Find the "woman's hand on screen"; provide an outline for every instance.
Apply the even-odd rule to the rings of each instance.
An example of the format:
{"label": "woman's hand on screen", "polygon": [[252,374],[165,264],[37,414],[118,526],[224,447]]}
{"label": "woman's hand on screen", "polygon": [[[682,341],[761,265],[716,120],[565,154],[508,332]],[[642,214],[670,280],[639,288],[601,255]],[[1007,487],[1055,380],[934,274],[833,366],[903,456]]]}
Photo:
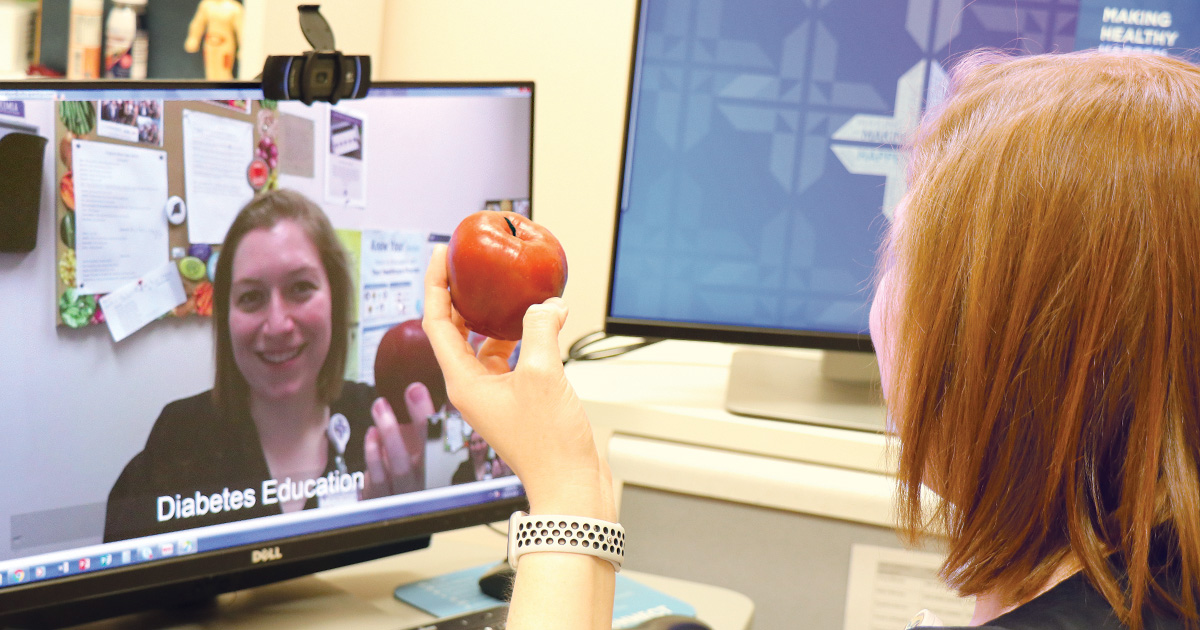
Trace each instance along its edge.
{"label": "woman's hand on screen", "polygon": [[392,408],[385,398],[376,399],[371,410],[375,425],[368,430],[364,439],[364,452],[367,465],[366,484],[363,498],[374,498],[424,489],[424,453],[427,418],[434,413],[433,404],[427,388],[421,382],[408,385],[405,394],[406,408],[411,421],[403,424],[398,421]]}
{"label": "woman's hand on screen", "polygon": [[497,457],[492,460],[492,473],[493,477],[499,477],[513,474],[512,470],[504,461],[502,457]]}
{"label": "woman's hand on screen", "polygon": [[466,420],[480,434],[524,483],[532,511],[568,513],[607,519],[614,518],[609,470],[599,457],[583,406],[564,374],[557,338],[567,316],[566,303],[558,297],[530,307],[525,316],[521,352],[514,370],[508,364],[517,342],[488,339],[476,350],[468,341],[468,332],[461,317],[453,310],[448,289],[445,246],[435,248],[426,276],[423,325],[444,374],[450,399]]}

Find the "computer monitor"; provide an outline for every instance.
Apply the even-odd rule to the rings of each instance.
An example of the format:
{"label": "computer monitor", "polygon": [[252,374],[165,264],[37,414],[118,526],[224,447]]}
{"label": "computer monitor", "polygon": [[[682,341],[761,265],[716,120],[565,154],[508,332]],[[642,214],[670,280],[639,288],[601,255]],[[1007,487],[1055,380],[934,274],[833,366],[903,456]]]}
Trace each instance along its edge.
{"label": "computer monitor", "polygon": [[[613,334],[807,348],[825,350],[824,373],[841,372],[837,379],[821,378],[812,366],[790,370],[771,358],[785,353],[755,352],[773,363],[736,362],[730,383],[731,409],[748,414],[880,429],[884,413],[870,387],[852,385],[855,357],[830,351],[858,352],[860,373],[872,374],[867,328],[876,253],[893,210],[905,192],[905,159],[900,148],[924,109],[940,99],[954,56],[983,46],[1034,53],[1092,48],[1182,51],[1196,46],[1200,12],[1187,3],[1044,2],[1039,0],[778,2],[773,0],[691,2],[640,0],[637,11],[614,245],[605,329]],[[755,405],[755,396],[781,396],[790,389],[803,399]]]}
{"label": "computer monitor", "polygon": [[[0,82],[0,232],[0,323],[0,407],[5,409],[0,457],[10,475],[0,495],[0,626],[55,625],[198,598],[426,546],[434,532],[501,520],[525,503],[521,484],[445,400],[439,374],[424,379],[431,398],[412,419],[408,407],[394,409],[403,450],[385,460],[370,452],[375,355],[386,332],[408,325],[413,362],[431,363],[410,325],[422,313],[422,279],[431,246],[446,241],[462,217],[487,208],[530,212],[533,83],[375,83],[366,99],[329,104],[267,101],[253,82]],[[211,394],[223,354],[215,348],[214,294],[220,295],[223,242],[240,208],[277,187],[296,192],[326,216],[349,263],[348,314],[340,327],[324,314],[312,326],[346,347],[343,373],[329,372],[341,385],[306,452],[315,466],[290,468],[266,444],[284,434],[239,414],[227,387],[220,407]],[[268,241],[256,259],[268,269],[244,276],[232,265],[232,311],[255,312],[253,301],[302,303],[322,287],[313,257],[283,268],[277,285],[269,266],[307,248]],[[283,383],[322,335],[314,333],[290,347],[247,347],[260,373],[253,376],[235,350],[232,363],[252,389],[277,376]],[[318,356],[323,375],[335,351]],[[283,315],[265,326],[298,325]],[[233,252],[247,251],[248,235]]]}

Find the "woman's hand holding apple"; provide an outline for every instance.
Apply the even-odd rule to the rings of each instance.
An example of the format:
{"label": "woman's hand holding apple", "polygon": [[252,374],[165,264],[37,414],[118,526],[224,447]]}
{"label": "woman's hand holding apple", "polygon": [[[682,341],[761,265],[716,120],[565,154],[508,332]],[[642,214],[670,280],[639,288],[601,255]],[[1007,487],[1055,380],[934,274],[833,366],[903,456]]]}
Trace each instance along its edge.
{"label": "woman's hand holding apple", "polygon": [[564,374],[557,338],[567,315],[566,303],[557,297],[529,307],[523,318],[522,350],[514,370],[507,364],[516,342],[488,338],[476,352],[467,341],[468,329],[451,304],[447,266],[447,249],[441,245],[435,249],[426,275],[424,326],[442,368],[450,398],[466,420],[523,481],[533,513],[562,513],[612,520],[615,516],[608,465],[599,457],[583,407]]}
{"label": "woman's hand holding apple", "polygon": [[428,390],[424,384],[415,381],[405,391],[404,398],[410,422],[400,423],[387,399],[382,397],[375,400],[371,410],[375,425],[368,430],[364,438],[364,452],[367,465],[366,483],[363,498],[374,498],[424,489],[424,452],[426,437],[427,418],[434,413],[433,403]]}

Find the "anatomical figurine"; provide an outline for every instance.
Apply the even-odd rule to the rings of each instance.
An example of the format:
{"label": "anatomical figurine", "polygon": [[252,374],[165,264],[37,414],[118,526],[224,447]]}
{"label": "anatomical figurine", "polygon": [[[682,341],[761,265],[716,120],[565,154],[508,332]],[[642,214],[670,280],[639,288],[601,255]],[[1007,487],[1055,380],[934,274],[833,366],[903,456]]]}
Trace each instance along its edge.
{"label": "anatomical figurine", "polygon": [[206,80],[233,80],[233,66],[241,35],[243,19],[243,6],[236,0],[201,0],[189,27],[188,35],[183,48],[190,53],[199,52],[203,38],[203,52]]}

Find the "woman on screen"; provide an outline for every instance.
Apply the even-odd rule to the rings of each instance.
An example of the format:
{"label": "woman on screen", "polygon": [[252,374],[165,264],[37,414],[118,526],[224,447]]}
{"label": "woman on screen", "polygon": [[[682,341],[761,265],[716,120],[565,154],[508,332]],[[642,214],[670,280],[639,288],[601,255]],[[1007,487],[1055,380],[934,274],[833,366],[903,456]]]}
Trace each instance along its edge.
{"label": "woman on screen", "polygon": [[486,442],[479,433],[464,423],[464,430],[468,435],[466,439],[467,444],[468,456],[456,469],[451,478],[451,484],[460,484],[489,479],[510,475],[511,471],[503,461]]}
{"label": "woman on screen", "polygon": [[[117,540],[412,491],[424,488],[425,421],[398,422],[391,406],[368,385],[344,381],[348,331],[348,311],[353,296],[347,260],[333,228],[320,208],[299,193],[278,189],[255,198],[238,215],[227,233],[214,279],[215,381],[214,389],[167,405],[153,427],[144,449],[129,462],[109,494],[104,540]],[[408,418],[425,419],[434,412],[427,388],[415,383],[406,392]]]}
{"label": "woman on screen", "polygon": [[[957,64],[947,100],[924,120],[911,144],[908,189],[881,253],[881,274],[870,318],[892,430],[899,436],[898,499],[901,524],[914,539],[929,531],[944,531],[947,556],[941,575],[960,594],[977,598],[973,624],[993,628],[1167,629],[1200,627],[1200,318],[1200,68],[1166,56],[1093,52],[1010,58],[984,52]],[[510,373],[495,358],[504,348],[493,344],[473,354],[452,321],[443,250],[438,250],[428,270],[425,322],[456,406],[520,476],[533,512],[612,520],[615,512],[607,466],[597,453],[587,418],[562,369],[557,341],[567,310],[558,298],[534,307],[526,314],[522,356]],[[519,563],[508,628],[601,628],[611,615],[613,568],[586,554],[528,553]],[[935,505],[922,495],[923,487],[941,495]]]}

